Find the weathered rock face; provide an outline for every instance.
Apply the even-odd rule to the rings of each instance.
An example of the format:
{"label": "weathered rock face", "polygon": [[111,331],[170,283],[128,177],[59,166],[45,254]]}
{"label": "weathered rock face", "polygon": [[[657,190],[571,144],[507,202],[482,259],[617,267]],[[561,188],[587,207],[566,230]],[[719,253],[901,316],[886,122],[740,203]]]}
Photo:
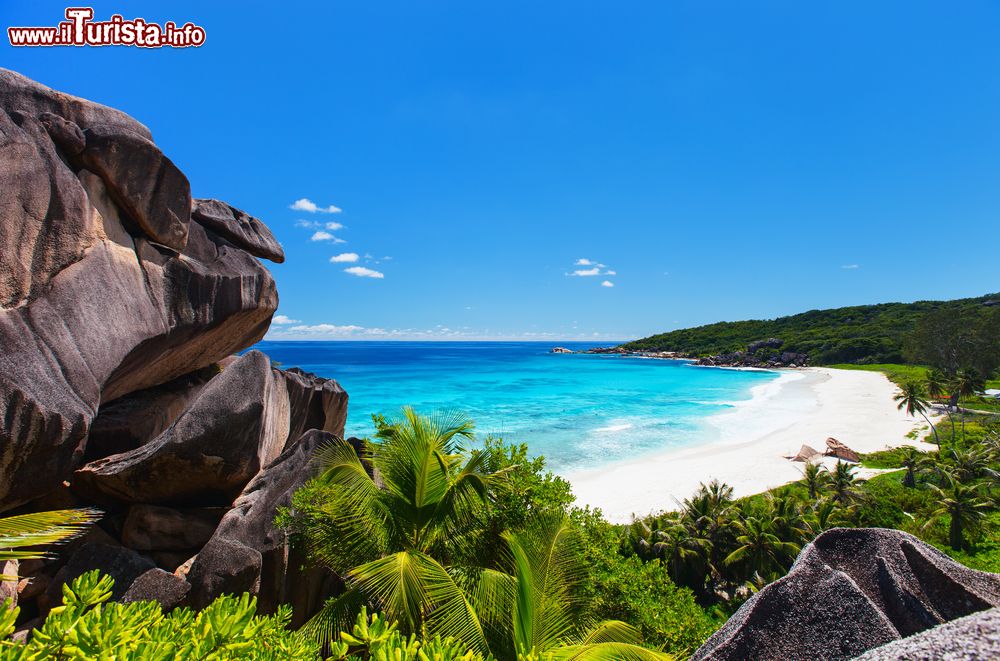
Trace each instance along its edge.
{"label": "weathered rock face", "polygon": [[273,369],[268,358],[257,350],[244,355],[209,382],[176,421],[158,437],[135,450],[92,462],[76,472],[75,482],[78,488],[100,500],[102,496],[121,502],[214,505],[228,505],[253,476],[282,452],[289,441],[297,439],[305,427],[343,434],[346,395],[337,383]]}
{"label": "weathered rock face", "polygon": [[193,585],[191,603],[198,607],[205,606],[223,585],[228,589],[235,585],[248,585],[244,588],[261,594],[260,605],[264,612],[272,611],[279,603],[291,600],[298,566],[288,561],[288,548],[283,534],[274,527],[274,517],[277,510],[290,504],[292,495],[311,475],[310,460],[317,446],[334,438],[331,434],[311,429],[298,439],[250,482],[220,523],[212,538],[195,560],[187,579]]}
{"label": "weathered rock face", "polygon": [[1000,606],[1000,576],[968,569],[906,532],[881,529],[833,529],[822,534],[803,549],[789,574],[758,592],[694,654],[694,659],[850,659],[876,647],[913,635],[962,616]]}
{"label": "weathered rock face", "polygon": [[262,337],[278,304],[274,281],[257,258],[284,261],[282,248],[263,222],[219,200],[192,200],[187,178],[155,144],[147,128],[121,112],[51,90],[13,72],[0,70],[0,350],[0,512],[20,506],[24,512],[99,504],[107,515],[82,537],[61,547],[55,558],[24,562],[21,581],[3,583],[0,590],[18,595],[24,620],[43,615],[60,600],[62,584],[93,568],[115,578],[114,599],[129,601],[151,599],[170,609],[193,598],[202,606],[224,592],[254,591],[269,611],[282,602],[294,602],[299,623],[314,612],[337,577],[302,574],[302,564],[272,525],[277,510],[310,475],[309,458],[317,443],[344,432],[348,396],[336,382],[297,370],[278,370],[257,350],[235,357]]}
{"label": "weathered rock face", "polygon": [[[0,475],[31,475],[31,479],[0,479],[0,512],[38,496],[68,476],[83,458],[88,430],[99,406],[128,393],[160,384],[213,363],[261,339],[278,302],[272,277],[252,255],[191,217],[190,190],[185,176],[155,147],[146,128],[120,112],[52,91],[12,72],[0,71],[0,345],[0,469]],[[240,221],[245,233],[252,238],[260,222]]]}
{"label": "weathered rock face", "polygon": [[943,624],[915,635],[874,649],[858,657],[856,661],[923,661],[960,660],[975,661],[1000,658],[1000,609],[991,609]]}

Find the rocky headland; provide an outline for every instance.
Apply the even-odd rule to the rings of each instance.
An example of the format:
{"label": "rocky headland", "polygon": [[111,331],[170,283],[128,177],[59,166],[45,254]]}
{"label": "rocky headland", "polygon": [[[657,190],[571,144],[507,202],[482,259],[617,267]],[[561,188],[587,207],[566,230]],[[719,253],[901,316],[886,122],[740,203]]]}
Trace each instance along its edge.
{"label": "rocky headland", "polygon": [[156,145],[146,127],[120,111],[54,91],[13,72],[0,70],[0,455],[0,511],[8,514],[94,505],[105,513],[101,522],[50,560],[22,562],[16,593],[23,619],[42,617],[59,598],[61,585],[87,569],[99,568],[115,578],[116,597],[127,600],[154,598],[165,606],[202,605],[221,593],[251,590],[268,610],[285,601],[295,604],[297,622],[312,614],[337,579],[331,576],[302,576],[302,564],[272,525],[275,511],[308,476],[312,448],[344,430],[348,396],[336,382],[296,370],[275,369],[259,351],[236,355],[262,338],[279,303],[274,280],[260,260],[284,261],[281,247],[261,220],[218,200],[192,198],[188,179]]}

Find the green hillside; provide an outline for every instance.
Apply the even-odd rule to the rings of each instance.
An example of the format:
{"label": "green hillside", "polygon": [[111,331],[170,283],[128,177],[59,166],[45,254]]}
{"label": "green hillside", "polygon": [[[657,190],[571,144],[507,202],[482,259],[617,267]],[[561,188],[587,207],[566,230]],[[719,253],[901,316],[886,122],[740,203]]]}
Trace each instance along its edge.
{"label": "green hillside", "polygon": [[655,335],[622,345],[622,349],[645,351],[677,351],[696,356],[712,355],[745,349],[750,342],[775,337],[784,341],[783,350],[809,354],[812,364],[853,363],[901,363],[907,360],[905,345],[910,334],[931,314],[940,311],[955,319],[981,320],[988,316],[1000,317],[1000,293],[980,297],[947,301],[920,301],[912,303],[889,303],[810,311],[777,319],[723,322]]}

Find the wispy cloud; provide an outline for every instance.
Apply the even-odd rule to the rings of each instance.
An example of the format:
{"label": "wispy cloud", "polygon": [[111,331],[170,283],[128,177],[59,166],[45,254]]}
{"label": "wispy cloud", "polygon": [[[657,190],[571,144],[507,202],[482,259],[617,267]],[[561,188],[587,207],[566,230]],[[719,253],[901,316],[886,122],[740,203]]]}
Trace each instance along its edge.
{"label": "wispy cloud", "polygon": [[585,277],[596,276],[601,273],[600,268],[596,267],[588,269],[580,269],[576,270],[568,275],[574,276]]}
{"label": "wispy cloud", "polygon": [[343,229],[344,226],[340,223],[331,221],[325,223],[325,227],[327,230],[334,231],[338,230]]}
{"label": "wispy cloud", "polygon": [[581,266],[588,266],[592,265],[592,263],[589,259],[585,258],[579,258],[574,264],[574,265]]}
{"label": "wispy cloud", "polygon": [[601,286],[607,288],[613,288],[615,285],[611,281],[605,280],[601,282]]}
{"label": "wispy cloud", "polygon": [[361,266],[355,266],[344,269],[344,272],[353,275],[360,277],[365,277],[377,279],[384,279],[384,274],[378,271]]}
{"label": "wispy cloud", "polygon": [[342,253],[331,257],[329,261],[332,263],[351,263],[359,261],[359,256],[357,253],[349,252],[347,253]]}
{"label": "wispy cloud", "polygon": [[310,241],[330,241],[336,244],[346,243],[346,241],[337,237],[326,231],[321,230],[316,232],[311,236]]}
{"label": "wispy cloud", "polygon": [[272,324],[280,325],[295,324],[300,323],[300,320],[292,319],[287,316],[283,315],[277,315],[272,318]]}
{"label": "wispy cloud", "polygon": [[592,340],[597,339],[619,341],[636,333],[605,333],[573,328],[570,332],[558,332],[545,330],[513,331],[490,329],[475,329],[468,326],[455,327],[437,323],[433,328],[392,328],[370,327],[354,324],[321,323],[311,324],[272,326],[267,335],[268,340],[323,340],[327,339],[384,340],[488,340],[539,341]]}
{"label": "wispy cloud", "polygon": [[860,264],[846,264],[841,266],[842,269],[848,270],[852,270],[860,268]]}
{"label": "wispy cloud", "polygon": [[310,213],[339,213],[343,210],[333,205],[331,205],[324,207],[320,206],[307,198],[302,198],[297,200],[290,205],[290,208],[297,211],[302,211]]}

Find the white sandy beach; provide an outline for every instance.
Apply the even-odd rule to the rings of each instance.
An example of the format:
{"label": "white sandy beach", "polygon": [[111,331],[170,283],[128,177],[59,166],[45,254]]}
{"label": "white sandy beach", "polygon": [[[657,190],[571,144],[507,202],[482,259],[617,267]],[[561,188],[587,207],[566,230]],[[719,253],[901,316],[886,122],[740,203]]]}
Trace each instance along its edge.
{"label": "white sandy beach", "polygon": [[[859,452],[868,452],[901,445],[918,445],[906,436],[916,428],[925,428],[927,423],[898,411],[892,398],[897,389],[884,375],[874,372],[810,368],[783,372],[780,378],[753,389],[753,399],[737,403],[733,410],[711,417],[708,422],[719,429],[720,439],[696,447],[677,449],[566,476],[572,485],[579,503],[601,508],[608,519],[617,523],[658,511],[676,509],[678,502],[696,490],[700,483],[716,478],[732,486],[737,497],[757,493],[800,478],[803,464],[784,458],[796,454],[803,443],[825,452],[827,437],[834,437]],[[935,446],[918,444],[929,450]],[[831,465],[836,460],[824,459]]]}

